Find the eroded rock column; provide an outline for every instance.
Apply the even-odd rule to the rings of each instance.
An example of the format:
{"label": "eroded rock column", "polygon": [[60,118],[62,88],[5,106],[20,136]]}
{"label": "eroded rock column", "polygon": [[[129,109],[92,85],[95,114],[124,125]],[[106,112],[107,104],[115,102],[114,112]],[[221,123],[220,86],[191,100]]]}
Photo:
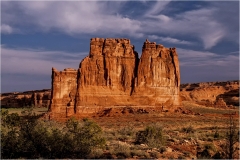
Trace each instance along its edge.
{"label": "eroded rock column", "polygon": [[149,42],[147,39],[144,43],[142,50],[142,55],[139,62],[137,78],[134,91],[133,98],[134,96],[134,101],[139,102],[139,105],[162,106],[180,105],[179,96],[180,77],[178,57],[177,53],[175,48],[166,48],[162,45],[158,45],[154,42]]}
{"label": "eroded rock column", "polygon": [[74,108],[75,100],[77,85],[77,70],[68,68],[69,69],[64,69],[64,71],[57,71],[54,67],[52,70],[52,88],[51,99],[50,112],[55,113],[61,114],[65,114],[68,116],[74,114]]}

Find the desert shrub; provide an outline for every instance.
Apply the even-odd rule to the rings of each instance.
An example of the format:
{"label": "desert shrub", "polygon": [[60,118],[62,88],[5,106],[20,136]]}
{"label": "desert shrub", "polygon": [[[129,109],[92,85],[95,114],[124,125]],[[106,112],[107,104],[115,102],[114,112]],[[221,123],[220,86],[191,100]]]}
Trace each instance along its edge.
{"label": "desert shrub", "polygon": [[216,150],[215,146],[211,143],[207,143],[209,144],[205,144],[204,147],[205,149],[209,150],[216,151]]}
{"label": "desert shrub", "polygon": [[212,159],[226,159],[225,156],[226,158],[226,154],[224,152],[218,151],[212,156]]}
{"label": "desert shrub", "polygon": [[137,156],[141,158],[148,158],[144,155],[146,155],[146,152],[143,150],[137,150],[135,149],[130,151],[132,152],[130,153],[132,157],[135,156]]}
{"label": "desert shrub", "polygon": [[122,128],[117,131],[118,133],[118,139],[122,141],[126,141],[130,139],[134,134],[135,132],[134,127],[130,126],[126,126]]}
{"label": "desert shrub", "polygon": [[12,130],[8,132],[1,132],[1,157],[4,158],[11,158],[9,159],[18,158],[19,156],[19,154],[18,154],[21,149],[21,145],[18,138],[18,133],[15,129],[13,130]]}
{"label": "desert shrub", "polygon": [[196,131],[194,129],[191,125],[187,127],[183,127],[182,130],[183,132],[188,133],[194,133]]}
{"label": "desert shrub", "polygon": [[96,149],[91,150],[91,153],[86,157],[89,159],[98,159],[103,158],[103,150],[98,148]]}
{"label": "desert shrub", "polygon": [[204,144],[204,150],[200,152],[197,152],[197,158],[200,159],[211,159],[214,152],[215,154],[216,150],[215,146],[211,143],[206,143],[208,144]]}
{"label": "desert shrub", "polygon": [[206,149],[205,149],[201,152],[197,152],[197,158],[200,159],[211,159],[211,155],[210,150]]}
{"label": "desert shrub", "polygon": [[161,154],[158,152],[150,152],[150,157],[156,159],[160,158]]}
{"label": "desert shrub", "polygon": [[213,137],[216,139],[220,138],[220,135],[217,129],[214,133]]}
{"label": "desert shrub", "polygon": [[239,152],[238,151],[238,147],[236,145],[237,142],[239,142],[239,129],[234,121],[233,117],[231,116],[230,116],[228,121],[226,134],[225,136],[226,140],[225,146],[224,144],[223,148],[226,154],[226,157],[223,158],[226,158],[231,159],[236,158],[235,153]]}
{"label": "desert shrub", "polygon": [[135,143],[138,144],[146,144],[150,147],[159,148],[164,145],[165,141],[163,134],[163,132],[162,127],[161,127],[157,125],[149,125],[151,126],[147,126],[143,131],[138,131],[136,134],[136,138]]}
{"label": "desert shrub", "polygon": [[185,159],[187,158],[183,155],[179,155],[178,158],[179,159]]}
{"label": "desert shrub", "polygon": [[214,139],[212,137],[209,137],[208,136],[207,141],[212,142],[213,142]]}
{"label": "desert shrub", "polygon": [[119,158],[123,159],[124,158],[129,158],[131,155],[130,151],[130,147],[126,144],[119,143],[114,146],[114,150],[110,152],[112,152],[112,154],[114,154]]}
{"label": "desert shrub", "polygon": [[104,130],[104,133],[103,134],[105,139],[107,139],[109,141],[116,140],[117,135],[117,131],[113,131],[113,130],[110,131]]}
{"label": "desert shrub", "polygon": [[130,136],[134,135],[135,132],[133,127],[129,126],[126,126],[124,127],[119,130],[118,131],[119,134],[123,135]]}
{"label": "desert shrub", "polygon": [[159,153],[162,153],[166,151],[166,147],[162,146],[164,147],[161,147],[159,151],[161,152]]}
{"label": "desert shrub", "polygon": [[224,132],[218,129],[217,125],[216,127],[213,128],[213,134],[212,132],[211,137],[213,137],[215,139],[221,139],[225,138]]}
{"label": "desert shrub", "polygon": [[1,120],[1,154],[2,158],[65,158],[86,158],[90,154],[92,150],[105,144],[105,140],[102,136],[102,132],[100,127],[95,123],[86,119],[81,123],[73,119],[67,121],[65,129],[54,127],[50,125],[46,122],[38,120],[38,115],[36,115],[30,111],[26,111],[28,112],[23,112],[21,117],[17,113],[11,114],[1,112],[2,119]]}
{"label": "desert shrub", "polygon": [[[69,119],[66,124],[67,127],[69,132],[74,134],[72,135],[75,136],[76,140],[80,140],[84,142],[81,143],[89,143],[89,145],[94,146],[100,146],[104,145],[105,141],[106,140],[102,138],[102,129],[94,122],[87,119],[83,119],[83,123],[79,123],[79,122],[73,119]],[[81,139],[78,138],[81,137]]]}

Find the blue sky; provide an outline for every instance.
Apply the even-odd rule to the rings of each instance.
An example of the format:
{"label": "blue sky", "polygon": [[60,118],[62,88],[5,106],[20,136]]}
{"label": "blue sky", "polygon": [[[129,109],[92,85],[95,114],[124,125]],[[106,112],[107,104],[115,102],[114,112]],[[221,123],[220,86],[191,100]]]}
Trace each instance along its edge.
{"label": "blue sky", "polygon": [[166,47],[176,47],[180,61],[181,83],[235,80],[239,79],[239,1],[233,1],[139,1],[116,1],[112,2],[108,1],[32,1],[9,1],[1,1],[1,92],[23,91],[40,89],[51,88],[51,68],[54,67],[60,70],[67,68],[73,68],[77,69],[81,60],[88,55],[90,38],[94,37],[113,38],[129,38],[135,47],[140,56],[143,43],[146,39],[162,44]]}

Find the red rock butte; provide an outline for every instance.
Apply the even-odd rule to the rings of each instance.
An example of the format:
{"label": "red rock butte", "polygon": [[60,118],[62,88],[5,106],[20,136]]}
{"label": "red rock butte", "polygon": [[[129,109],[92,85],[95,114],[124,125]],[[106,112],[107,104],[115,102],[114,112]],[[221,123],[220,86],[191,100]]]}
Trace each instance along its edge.
{"label": "red rock butte", "polygon": [[96,113],[107,108],[116,108],[129,106],[134,107],[145,107],[162,108],[163,106],[170,109],[175,106],[179,106],[181,102],[179,97],[180,85],[180,74],[178,56],[175,48],[166,48],[162,45],[154,42],[145,41],[142,48],[142,54],[140,60],[137,53],[132,46],[129,39],[97,38],[92,38],[90,44],[90,51],[88,56],[83,59],[80,63],[78,70],[72,69],[65,69],[62,71],[57,71],[54,67],[52,70],[52,88],[50,108],[49,110],[52,116],[61,114],[66,116],[81,115]]}

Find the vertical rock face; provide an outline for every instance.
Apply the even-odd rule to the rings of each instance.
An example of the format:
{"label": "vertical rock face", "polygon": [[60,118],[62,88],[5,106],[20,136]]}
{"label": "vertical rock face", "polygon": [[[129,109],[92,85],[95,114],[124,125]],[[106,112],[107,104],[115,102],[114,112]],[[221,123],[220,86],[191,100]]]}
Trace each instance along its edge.
{"label": "vertical rock face", "polygon": [[48,107],[50,105],[50,101],[51,97],[50,92],[42,92],[36,93],[38,92],[33,92],[32,95],[31,99],[32,103],[35,107]]}
{"label": "vertical rock face", "polygon": [[142,51],[142,55],[139,63],[138,70],[136,86],[135,93],[137,101],[141,101],[141,104],[146,105],[179,105],[179,95],[180,77],[178,57],[177,53],[175,48],[166,48],[162,45],[158,45],[154,42],[149,42],[147,39],[143,46]]}
{"label": "vertical rock face", "polygon": [[141,59],[138,58],[138,53],[134,50],[134,46],[131,44],[129,39],[115,39],[109,38],[105,39],[101,38],[92,38],[90,44],[90,49],[89,56],[83,59],[79,66],[78,71],[74,70],[66,70],[59,72],[53,69],[52,76],[52,91],[51,112],[67,112],[67,116],[76,113],[90,113],[97,112],[105,107],[122,106],[162,106],[180,105],[179,94],[180,76],[178,58],[175,48],[166,48],[153,42],[145,41],[143,46]]}
{"label": "vertical rock face", "polygon": [[227,105],[226,104],[222,98],[220,98],[216,100],[215,105],[214,107],[219,108],[227,108]]}
{"label": "vertical rock face", "polygon": [[57,71],[54,67],[52,70],[52,94],[51,92],[52,99],[51,97],[50,111],[54,113],[64,113],[73,114],[74,112],[74,108],[76,92],[77,85],[76,80],[77,82],[77,70],[73,69],[64,69],[64,71]]}
{"label": "vertical rock face", "polygon": [[138,54],[134,51],[134,47],[130,44],[130,40],[126,39],[110,39],[95,38],[91,39],[89,56],[84,59],[80,64],[78,82],[76,108],[77,112],[84,112],[86,107],[91,108],[95,111],[98,107],[96,106],[128,105],[126,99],[130,97],[132,90],[132,86],[134,85],[135,71],[137,66]]}

